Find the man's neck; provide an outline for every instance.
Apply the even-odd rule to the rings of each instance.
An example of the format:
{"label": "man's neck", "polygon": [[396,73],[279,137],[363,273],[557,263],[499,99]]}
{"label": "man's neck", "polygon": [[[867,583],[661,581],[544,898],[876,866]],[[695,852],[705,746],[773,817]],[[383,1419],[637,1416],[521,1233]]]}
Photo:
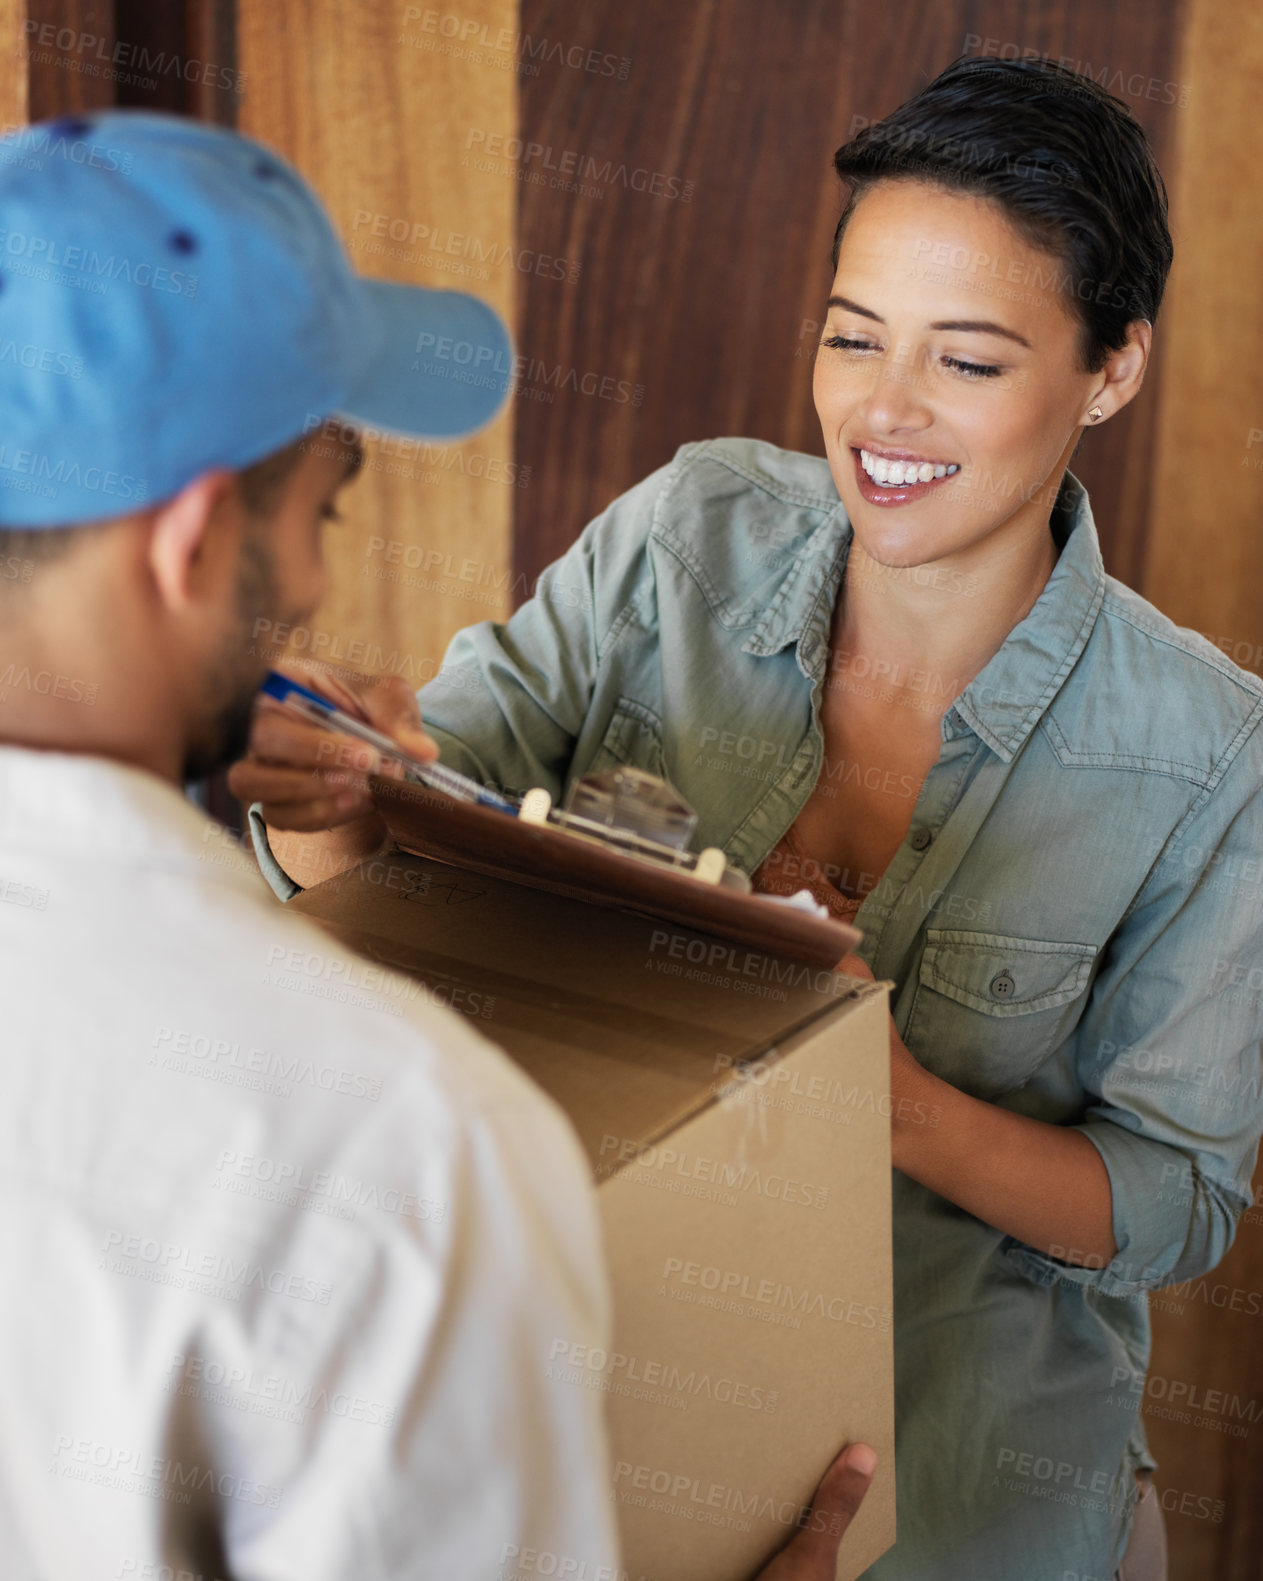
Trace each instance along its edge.
{"label": "man's neck", "polygon": [[67,610],[58,627],[69,636],[54,643],[25,623],[10,625],[0,636],[0,743],[47,751],[84,754],[113,759],[153,773],[177,786],[182,783],[183,737],[174,720],[165,719],[162,690],[127,660],[127,638],[119,634],[116,648],[75,639],[74,613]]}

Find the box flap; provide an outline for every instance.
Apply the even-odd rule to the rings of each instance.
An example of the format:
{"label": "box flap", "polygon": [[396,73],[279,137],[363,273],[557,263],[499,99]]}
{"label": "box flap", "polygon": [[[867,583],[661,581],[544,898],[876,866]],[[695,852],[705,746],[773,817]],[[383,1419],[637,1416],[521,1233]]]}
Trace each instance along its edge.
{"label": "box flap", "polygon": [[564,1105],[594,1163],[613,1119],[621,1133],[654,1140],[701,1107],[725,1084],[734,1061],[755,1059],[822,1010],[855,997],[857,980],[621,911],[595,909],[580,902],[460,870],[430,859],[394,851],[294,897],[289,908],[307,913],[368,958],[423,978],[426,996],[463,1011]]}

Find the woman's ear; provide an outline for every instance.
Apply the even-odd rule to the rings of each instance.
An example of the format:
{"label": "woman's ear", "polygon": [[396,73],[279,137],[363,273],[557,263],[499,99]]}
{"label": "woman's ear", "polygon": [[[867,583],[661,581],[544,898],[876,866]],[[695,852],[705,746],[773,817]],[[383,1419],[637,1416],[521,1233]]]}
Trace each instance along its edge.
{"label": "woman's ear", "polygon": [[1128,327],[1126,345],[1110,354],[1097,379],[1102,382],[1086,404],[1083,421],[1089,427],[1110,417],[1132,400],[1141,387],[1151,348],[1152,326],[1147,320],[1133,320]]}
{"label": "woman's ear", "polygon": [[177,494],[150,512],[151,529],[148,558],[157,591],[164,604],[173,611],[185,609],[196,600],[206,580],[214,577],[223,544],[220,536],[209,531],[237,507],[234,473],[219,469],[198,475]]}

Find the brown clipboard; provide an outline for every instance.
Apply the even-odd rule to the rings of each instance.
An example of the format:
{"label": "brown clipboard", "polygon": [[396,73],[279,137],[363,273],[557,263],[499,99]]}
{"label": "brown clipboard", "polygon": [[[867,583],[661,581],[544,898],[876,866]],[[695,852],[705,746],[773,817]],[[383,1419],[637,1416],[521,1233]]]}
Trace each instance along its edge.
{"label": "brown clipboard", "polygon": [[628,856],[614,848],[565,834],[554,826],[529,823],[507,813],[464,801],[421,785],[373,775],[369,780],[374,802],[398,847],[462,868],[604,907],[633,911],[773,955],[828,969],[854,950],[863,935],[855,927],[793,908],[763,895],[746,894]]}

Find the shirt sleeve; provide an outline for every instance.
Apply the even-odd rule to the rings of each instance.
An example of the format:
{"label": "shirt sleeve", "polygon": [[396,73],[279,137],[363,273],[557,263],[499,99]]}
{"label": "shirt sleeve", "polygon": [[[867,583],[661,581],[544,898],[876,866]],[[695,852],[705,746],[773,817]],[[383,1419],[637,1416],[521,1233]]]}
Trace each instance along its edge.
{"label": "shirt sleeve", "polygon": [[[223,1539],[228,1572],[244,1581],[427,1581],[434,1576],[473,1581],[516,1571],[521,1554],[552,1555],[559,1574],[618,1574],[618,1544],[609,1493],[609,1462],[599,1373],[575,1382],[575,1357],[602,1356],[610,1343],[610,1315],[591,1172],[568,1123],[549,1101],[532,1090],[522,1100],[492,1103],[466,1122],[440,1162],[442,1139],[416,1102],[392,1102],[393,1114],[337,1163],[337,1179],[374,1183],[372,1206],[357,1205],[354,1224],[343,1227],[311,1213],[297,1215],[330,1272],[335,1302],[322,1312],[279,1299],[259,1370],[293,1383],[282,1399],[300,1399],[302,1422],[232,1423],[239,1458],[250,1463],[254,1483],[275,1493],[267,1502],[229,1502]],[[426,1160],[401,1171],[394,1161],[419,1158],[417,1137],[427,1135]],[[288,1262],[301,1267],[315,1260],[300,1244],[287,1251]]]}
{"label": "shirt sleeve", "polygon": [[640,600],[652,598],[652,577],[645,550],[656,506],[670,477],[696,446],[684,446],[673,461],[621,496],[586,528],[574,545],[539,576],[534,594],[506,623],[482,622],[460,631],[450,644],[439,675],[419,691],[418,700],[427,730],[440,745],[442,762],[486,784],[517,793],[539,785],[559,798],[577,738],[585,722],[601,660],[636,614]]}
{"label": "shirt sleeve", "polygon": [[248,825],[255,856],[263,875],[271,888],[281,901],[287,901],[302,891],[302,886],[298,885],[283,869],[271,849],[261,803],[256,802],[248,808]]}
{"label": "shirt sleeve", "polygon": [[1081,1268],[1007,1239],[1007,1256],[1038,1283],[1067,1280],[1121,1296],[1195,1279],[1211,1271],[1229,1250],[1241,1212],[1251,1203],[1251,1182],[1263,1125],[1263,757],[1258,724],[1213,791],[1187,817],[1157,861],[1148,882],[1112,941],[1076,1035],[1078,1075],[1090,1101],[1078,1129],[1097,1147],[1110,1177],[1116,1255],[1105,1268]]}

